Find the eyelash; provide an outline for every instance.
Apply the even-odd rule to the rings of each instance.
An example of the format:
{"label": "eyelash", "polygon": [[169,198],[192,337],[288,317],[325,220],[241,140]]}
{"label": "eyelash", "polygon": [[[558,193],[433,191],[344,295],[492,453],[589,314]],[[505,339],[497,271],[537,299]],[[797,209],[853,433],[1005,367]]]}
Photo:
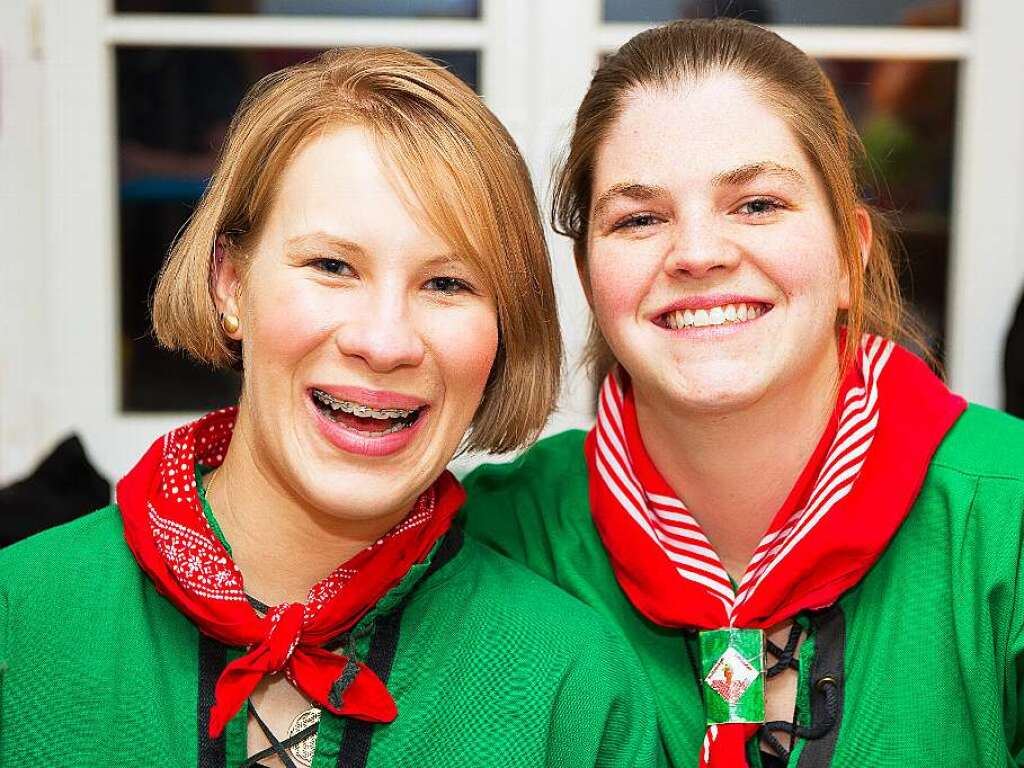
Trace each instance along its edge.
{"label": "eyelash", "polygon": [[324,258],[318,258],[309,262],[310,265],[323,272],[333,275],[341,275],[342,268],[347,268],[350,272],[353,271],[350,265],[346,262],[338,259]]}
{"label": "eyelash", "polygon": [[767,206],[769,210],[763,210],[758,212],[748,211],[744,214],[755,217],[767,216],[780,210],[784,210],[787,206],[781,201],[777,199],[768,197],[758,197],[743,203],[737,210],[742,213],[744,208],[756,204],[762,204]]}
{"label": "eyelash", "polygon": [[448,284],[448,288],[443,288],[439,287],[434,290],[447,295],[455,295],[459,293],[473,293],[471,286],[461,279],[449,276],[437,276],[427,281],[426,286],[435,283],[443,283]]}
{"label": "eyelash", "polygon": [[[742,203],[737,212],[753,217],[767,216],[781,210],[785,210],[788,206],[780,200],[769,197],[759,197]],[[613,231],[637,229],[652,225],[661,221],[654,214],[646,213],[640,213],[631,215],[613,225]],[[767,206],[767,210],[755,211],[743,211],[751,205],[762,205]]]}
{"label": "eyelash", "polygon": [[613,230],[636,229],[652,225],[660,220],[654,214],[644,213],[633,214],[613,225]]}
{"label": "eyelash", "polygon": [[[437,292],[449,295],[465,292],[473,292],[472,286],[463,280],[449,276],[436,276],[427,281],[424,285],[440,284],[445,287],[434,287]],[[320,258],[311,261],[310,265],[321,271],[334,276],[350,276],[342,273],[342,269],[347,269],[349,273],[355,274],[351,266],[345,261],[327,258]]]}

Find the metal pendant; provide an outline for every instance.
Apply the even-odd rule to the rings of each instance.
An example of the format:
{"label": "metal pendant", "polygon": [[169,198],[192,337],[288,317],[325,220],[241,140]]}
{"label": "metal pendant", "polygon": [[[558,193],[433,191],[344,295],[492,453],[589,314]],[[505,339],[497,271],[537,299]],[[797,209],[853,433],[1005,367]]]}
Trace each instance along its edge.
{"label": "metal pendant", "polygon": [[765,667],[765,639],[763,630],[726,628],[698,633],[700,647],[706,720],[708,725],[728,723],[763,723],[765,719],[764,671]]}
{"label": "metal pendant", "polygon": [[[288,751],[294,760],[307,768],[311,765],[316,751],[317,739],[317,732],[315,731],[307,738],[288,747]],[[318,724],[321,717],[321,710],[314,707],[299,714],[292,722],[288,730],[288,738],[292,737],[314,724]]]}

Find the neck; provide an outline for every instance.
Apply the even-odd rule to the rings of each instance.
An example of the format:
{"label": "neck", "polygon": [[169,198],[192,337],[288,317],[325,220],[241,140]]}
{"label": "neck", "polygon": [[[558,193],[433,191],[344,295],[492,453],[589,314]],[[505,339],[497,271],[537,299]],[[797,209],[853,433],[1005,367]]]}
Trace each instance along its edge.
{"label": "neck", "polygon": [[834,345],[821,364],[745,408],[727,413],[693,413],[652,397],[635,387],[637,417],[645,448],[659,472],[701,526],[728,572],[737,583],[741,580],[752,554],[813,454],[834,409],[839,355]]}
{"label": "neck", "polygon": [[253,440],[254,433],[242,407],[223,463],[207,481],[207,500],[232,550],[232,558],[242,574],[247,594],[269,605],[290,602],[304,603],[311,587],[334,571],[338,566],[380,538],[404,517],[406,509],[384,519],[360,520],[343,519],[317,509],[286,483],[262,457]]}

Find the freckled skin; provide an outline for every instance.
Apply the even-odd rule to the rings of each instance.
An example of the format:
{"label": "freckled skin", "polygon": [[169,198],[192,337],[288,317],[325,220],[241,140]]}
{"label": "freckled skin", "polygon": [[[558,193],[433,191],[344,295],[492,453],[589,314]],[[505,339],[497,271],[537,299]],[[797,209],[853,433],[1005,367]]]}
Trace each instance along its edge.
{"label": "freckled skin", "polygon": [[[642,89],[633,94],[597,154],[592,195],[594,199],[586,261],[581,267],[596,318],[614,354],[631,376],[643,440],[656,465],[699,520],[733,578],[741,578],[753,548],[817,441],[838,368],[835,324],[838,310],[848,307],[849,293],[826,191],[785,122],[739,76],[720,74],[669,89]],[[709,295],[736,295],[771,305],[771,310],[751,323],[670,331],[653,323],[663,308],[680,300]],[[789,720],[793,715],[797,678],[790,670],[766,682],[768,720]],[[600,205],[602,195],[618,186],[639,185],[649,191],[641,195],[616,195]],[[728,176],[729,171],[753,166],[788,169],[744,178]],[[775,643],[784,645],[790,622],[769,630]]]}
{"label": "freckled skin", "polygon": [[[633,379],[638,397],[678,409],[728,414],[780,392],[835,358],[834,326],[837,310],[848,305],[848,293],[825,189],[785,123],[738,76],[718,75],[668,90],[647,89],[634,93],[597,155],[593,191],[595,200],[613,184],[635,182],[665,190],[653,199],[617,198],[591,225],[584,276],[589,282],[594,312],[608,342]],[[773,310],[741,332],[710,340],[669,335],[651,323],[651,313],[680,298],[715,293],[741,294],[771,302]],[[741,166],[767,161],[796,170],[804,182],[768,174],[741,185],[715,186],[714,176]],[[762,217],[740,207],[763,196],[783,201],[787,206]],[[614,229],[623,219],[640,213],[654,216],[648,224],[630,229]]]}

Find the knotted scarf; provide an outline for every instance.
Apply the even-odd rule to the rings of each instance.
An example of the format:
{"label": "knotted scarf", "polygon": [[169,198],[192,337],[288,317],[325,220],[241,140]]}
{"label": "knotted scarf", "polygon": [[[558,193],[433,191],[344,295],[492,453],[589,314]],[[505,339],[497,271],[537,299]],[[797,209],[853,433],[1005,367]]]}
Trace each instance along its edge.
{"label": "knotted scarf", "polygon": [[417,563],[423,561],[449,527],[465,496],[455,477],[446,472],[418,499],[410,513],[380,540],[355,555],[310,589],[305,603],[279,604],[260,617],[249,602],[238,568],[205,517],[196,482],[196,464],[211,468],[222,464],[237,416],[237,409],[223,409],[177,429],[157,440],[117,487],[117,498],[128,544],[143,571],[151,578],[157,589],[205,634],[223,643],[248,649],[245,655],[229,664],[218,679],[210,721],[210,736],[218,737],[265,675],[282,672],[293,685],[316,704],[336,714],[373,722],[392,722],[398,711],[383,682],[365,665],[349,657],[327,651],[320,646],[352,628]]}
{"label": "knotted scarf", "polygon": [[[624,372],[610,374],[602,386],[596,425],[586,439],[591,510],[620,586],[637,609],[660,626],[701,630],[729,628],[769,629],[802,611],[826,608],[859,581],[881,555],[916,500],[934,451],[967,404],[949,391],[921,360],[888,340],[866,335],[841,386],[833,417],[811,459],[757,547],[737,588],[699,525],[652,463],[640,435],[632,389]],[[758,726],[743,722],[709,726],[700,755],[701,768],[736,768],[747,765],[745,748]]]}

